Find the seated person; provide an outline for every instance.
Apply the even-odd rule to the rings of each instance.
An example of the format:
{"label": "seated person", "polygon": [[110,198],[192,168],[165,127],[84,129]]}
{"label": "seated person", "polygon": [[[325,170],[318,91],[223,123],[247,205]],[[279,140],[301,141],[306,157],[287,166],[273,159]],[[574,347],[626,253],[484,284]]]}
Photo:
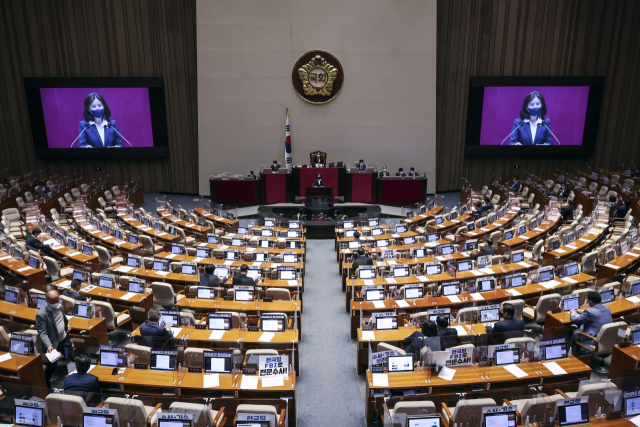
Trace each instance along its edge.
{"label": "seated person", "polygon": [[[603,325],[613,322],[610,308],[607,305],[601,304],[601,297],[599,293],[591,291],[587,293],[587,301],[589,308],[584,310],[580,309],[570,310],[570,318],[571,322],[577,325],[580,325],[580,330],[586,334],[596,337]],[[583,336],[579,336],[580,341],[587,342]]]}
{"label": "seated person", "polygon": [[366,170],[366,165],[362,159],[361,159],[357,165],[358,172],[365,172]]}
{"label": "seated person", "polygon": [[564,222],[568,221],[572,221],[574,219],[573,214],[573,201],[568,201],[568,206],[560,209],[560,213],[562,217],[561,220],[561,226]]}
{"label": "seated person", "polygon": [[320,165],[324,165],[324,158],[319,154],[321,153],[317,153],[313,158],[312,160],[312,164],[313,166]]}
{"label": "seated person", "polygon": [[161,313],[159,309],[155,308],[149,309],[148,317],[149,321],[144,323],[139,327],[142,340],[144,346],[155,348],[161,348],[165,340],[173,338],[173,333],[169,324],[163,327],[158,324],[161,317]]}
{"label": "seated person", "polygon": [[616,208],[616,212],[614,218],[617,219],[624,219],[631,208],[631,201],[629,200],[625,200],[622,206],[617,206]]}
{"label": "seated person", "polygon": [[496,322],[493,327],[487,325],[487,333],[491,334],[494,333],[498,333],[517,332],[524,331],[525,325],[524,320],[514,319],[515,309],[513,305],[509,303],[504,303],[501,308],[501,312],[503,315],[504,320]]}
{"label": "seated person", "polygon": [[41,251],[45,249],[49,249],[49,245],[45,245],[40,242],[37,238],[42,232],[41,229],[36,227],[27,238],[26,243],[25,241],[26,246],[33,248],[39,251]]}
{"label": "seated person", "polygon": [[361,266],[374,266],[373,261],[371,257],[369,257],[365,256],[365,252],[363,248],[359,248],[355,254],[354,255],[355,258],[353,262],[353,267],[356,269]]}
{"label": "seated person", "polygon": [[205,273],[200,274],[200,279],[199,286],[206,287],[214,287],[219,285],[222,283],[226,282],[227,278],[226,277],[220,278],[214,275],[215,265],[209,264],[205,266]]}
{"label": "seated person", "polygon": [[271,166],[271,170],[274,172],[276,172],[280,169],[279,168],[277,160],[274,160]]}
{"label": "seated person", "polygon": [[387,165],[383,166],[383,170],[379,173],[379,178],[387,177],[390,176],[390,175],[387,169]]}
{"label": "seated person", "polygon": [[67,376],[64,381],[64,392],[68,394],[81,395],[79,396],[84,397],[84,393],[96,393],[95,397],[100,401],[101,390],[99,384],[99,380],[97,376],[87,373],[91,365],[90,357],[83,353],[77,356],[74,360],[76,367],[76,373]]}
{"label": "seated person", "polygon": [[453,347],[458,345],[458,334],[456,329],[448,327],[449,315],[441,315],[436,318],[437,331],[437,335],[441,337],[441,349],[444,350],[448,348]]}
{"label": "seated person", "polygon": [[325,184],[320,173],[319,172],[316,176],[316,178],[312,186],[314,188],[324,188],[325,186]]}
{"label": "seated person", "polygon": [[420,175],[416,172],[415,171],[414,167],[412,167],[411,166],[410,171],[408,175],[410,177],[417,177]]}
{"label": "seated person", "polygon": [[253,170],[251,170],[247,176],[247,178],[256,180],[257,178]]}
{"label": "seated person", "polygon": [[609,199],[609,217],[610,219],[614,218],[617,211],[617,209],[618,205],[616,196],[610,194]]}
{"label": "seated person", "polygon": [[479,249],[478,255],[472,256],[472,259],[477,259],[477,257],[482,256],[490,255],[492,256],[496,254],[496,250],[493,246],[493,240],[491,239],[487,239],[486,243],[487,245]]}
{"label": "seated person", "polygon": [[50,190],[46,185],[38,185],[40,186],[36,186],[35,191],[38,198],[44,198],[46,195]]}
{"label": "seated person", "polygon": [[247,275],[248,269],[249,271],[248,265],[244,264],[240,266],[240,274],[233,277],[233,286],[250,286],[254,287],[256,285],[256,281]]}
{"label": "seated person", "polygon": [[402,166],[395,175],[395,176],[404,177],[407,175],[404,172]]}
{"label": "seated person", "polygon": [[81,282],[79,279],[73,279],[70,285],[70,289],[65,289],[62,294],[67,297],[71,298],[77,301],[91,301],[91,298],[80,294]]}
{"label": "seated person", "polygon": [[514,192],[518,192],[520,190],[521,184],[519,180],[519,176],[515,176],[513,185],[510,188],[510,190]]}
{"label": "seated person", "polygon": [[434,337],[438,336],[438,329],[435,323],[427,320],[422,324],[421,332],[417,331],[413,333],[403,340],[404,349],[407,354],[413,354],[419,356],[421,348],[425,346],[424,342],[424,338],[430,337]]}
{"label": "seated person", "polygon": [[474,215],[478,217],[483,216],[484,216],[494,209],[493,205],[488,197],[484,197],[484,203],[475,211]]}

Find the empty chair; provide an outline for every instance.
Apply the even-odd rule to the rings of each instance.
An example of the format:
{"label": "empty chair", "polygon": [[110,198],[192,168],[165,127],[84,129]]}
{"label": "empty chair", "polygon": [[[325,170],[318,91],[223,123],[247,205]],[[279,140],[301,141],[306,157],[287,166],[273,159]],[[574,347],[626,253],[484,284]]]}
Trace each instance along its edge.
{"label": "empty chair", "polygon": [[119,256],[112,257],[108,250],[104,246],[97,245],[95,248],[98,255],[100,265],[103,266],[109,267],[113,265],[119,264],[124,262],[123,258]]}
{"label": "empty chair", "polygon": [[459,310],[457,314],[455,322],[458,323],[477,323],[478,317],[478,307],[467,307]]}
{"label": "empty chair", "polygon": [[52,258],[47,256],[43,256],[42,259],[44,263],[46,270],[47,274],[51,277],[53,281],[58,280],[63,277],[73,274],[73,268],[66,268],[59,262]]}
{"label": "empty chair", "polygon": [[377,352],[388,351],[394,351],[398,352],[398,354],[402,355],[406,355],[406,354],[405,350],[387,343],[381,342],[377,344]]}
{"label": "empty chair", "polygon": [[531,249],[531,251],[525,251],[525,258],[528,260],[537,261],[541,259],[542,257],[542,252],[544,248],[544,241],[541,239],[532,246],[534,247],[529,247],[526,249]]}
{"label": "empty chair", "polygon": [[135,344],[127,344],[125,347],[128,353],[133,353],[136,357],[135,363],[150,365],[150,357],[151,347]]}
{"label": "empty chair", "polygon": [[61,294],[60,293],[59,298],[59,299],[62,305],[62,308],[63,312],[73,314],[75,308],[76,300],[70,297],[65,296]]}
{"label": "empty chair", "polygon": [[535,308],[529,306],[525,306],[523,313],[526,318],[530,319],[539,324],[544,324],[546,317],[547,312],[559,307],[561,299],[561,295],[556,293],[552,294],[544,295],[539,298]]}
{"label": "empty chair", "polygon": [[71,190],[71,194],[75,200],[77,200],[81,199],[82,195],[82,194],[78,188],[74,188],[72,189]]}
{"label": "empty chair", "polygon": [[283,408],[279,415],[275,406],[267,405],[241,404],[237,406],[236,413],[236,419],[240,420],[247,419],[247,415],[255,414],[264,415],[269,423],[269,427],[283,427],[286,423],[285,416],[287,412]]}
{"label": "empty chair", "polygon": [[[628,325],[624,322],[612,322],[602,326],[602,327],[595,338],[581,331],[577,332],[575,343],[579,346],[592,351],[592,355],[600,359],[600,365],[593,370],[602,373],[607,373],[609,369],[604,366],[605,359],[611,355],[613,346],[623,341]],[[593,346],[588,340],[593,340]]]}
{"label": "empty chair", "polygon": [[153,240],[149,236],[141,235],[140,234],[139,239],[141,244],[142,244],[144,252],[146,256],[151,256],[163,250],[163,246],[158,244],[154,244]]}
{"label": "empty chair", "polygon": [[[391,417],[391,427],[404,427],[403,421],[405,420],[407,416],[415,416],[429,414],[435,414],[436,410],[435,405],[432,401],[423,400],[419,401],[405,401],[397,402],[394,407],[389,409],[389,413]],[[399,417],[398,414],[404,414],[404,417]]]}
{"label": "empty chair", "polygon": [[556,395],[540,397],[535,397],[530,399],[510,400],[505,401],[504,405],[516,405],[520,416],[521,423],[522,425],[528,416],[530,420],[538,419],[536,420],[546,420],[553,416],[556,405],[556,400],[565,398],[557,393]]}
{"label": "empty chair", "polygon": [[95,304],[96,310],[101,309],[107,326],[107,330],[114,330],[119,327],[130,321],[131,317],[128,310],[119,313],[115,313],[114,309],[110,303],[101,301],[92,301],[93,304]]}
{"label": "empty chair", "polygon": [[496,406],[494,399],[484,398],[479,399],[459,400],[452,412],[451,412],[444,402],[441,403],[443,408],[442,413],[443,417],[447,420],[447,425],[452,426],[457,423],[459,425],[465,425],[465,423],[473,423],[474,421],[481,420],[482,416],[482,407]]}
{"label": "empty chair", "polygon": [[276,356],[278,355],[278,351],[274,349],[252,349],[247,351],[245,354],[244,367],[250,369],[258,369],[259,357],[261,355],[271,355]]}
{"label": "empty chair", "polygon": [[220,427],[224,423],[226,419],[224,415],[224,406],[218,411],[210,409],[208,405],[196,403],[178,402],[173,402],[170,406],[171,411],[174,412],[190,414],[194,415],[194,420],[198,419],[198,424],[204,426],[211,426]]}
{"label": "empty chair", "polygon": [[63,198],[59,197],[58,200],[62,212],[63,212],[67,214],[72,214],[73,212],[73,207],[68,207],[66,202]]}
{"label": "empty chair", "polygon": [[64,425],[83,425],[83,411],[87,408],[85,402],[82,397],[70,394],[52,393],[45,398],[49,415],[49,419],[55,422],[59,417]]}
{"label": "empty chair", "polygon": [[179,227],[174,227],[178,236],[181,237],[179,241],[188,245],[194,244],[195,240],[193,237],[187,237],[183,229]]}
{"label": "empty chair", "polygon": [[111,189],[112,192],[115,197],[118,197],[122,194],[117,186],[113,186]]}
{"label": "empty chair", "polygon": [[157,423],[157,412],[162,407],[161,403],[153,407],[144,405],[142,401],[137,399],[116,397],[110,397],[105,400],[105,405],[107,405],[109,409],[116,409],[118,412],[119,419],[125,421],[132,427],[143,427],[152,426]]}
{"label": "empty chair", "polygon": [[101,197],[99,197],[98,200],[99,203],[101,208],[102,209],[107,213],[114,212],[114,210],[115,208],[111,206],[108,206],[104,199]]}
{"label": "empty chair", "polygon": [[291,300],[291,295],[288,289],[284,288],[267,288],[266,291],[266,296],[269,297],[273,297],[273,300],[281,300],[286,301]]}
{"label": "empty chair", "polygon": [[154,307],[158,308],[163,307],[167,307],[171,308],[175,307],[175,303],[181,300],[185,296],[181,293],[177,294],[175,293],[171,284],[160,282],[153,282],[151,286],[153,294],[153,301]]}

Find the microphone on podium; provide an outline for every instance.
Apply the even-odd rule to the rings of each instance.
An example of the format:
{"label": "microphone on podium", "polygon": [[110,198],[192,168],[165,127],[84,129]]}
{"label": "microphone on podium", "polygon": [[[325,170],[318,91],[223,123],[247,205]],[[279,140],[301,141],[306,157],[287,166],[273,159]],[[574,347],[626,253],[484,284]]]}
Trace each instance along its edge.
{"label": "microphone on podium", "polygon": [[557,138],[553,133],[549,127],[548,127],[546,123],[544,123],[544,125],[549,131],[554,138],[555,138],[559,145],[561,145],[560,141]]}
{"label": "microphone on podium", "polygon": [[128,143],[131,148],[132,146],[132,144],[127,140],[122,135],[117,129],[117,128],[112,125],[111,122],[109,122],[105,124],[105,127],[109,127],[113,129],[123,140]]}
{"label": "microphone on podium", "polygon": [[523,125],[523,122],[520,122],[516,128],[504,139],[503,140],[500,145],[504,145],[502,144],[516,131]]}
{"label": "microphone on podium", "polygon": [[82,132],[80,132],[78,136],[72,143],[70,147],[71,148],[73,148],[73,146],[75,143],[79,138],[79,137],[92,125],[88,123],[86,124],[85,124],[83,129]]}

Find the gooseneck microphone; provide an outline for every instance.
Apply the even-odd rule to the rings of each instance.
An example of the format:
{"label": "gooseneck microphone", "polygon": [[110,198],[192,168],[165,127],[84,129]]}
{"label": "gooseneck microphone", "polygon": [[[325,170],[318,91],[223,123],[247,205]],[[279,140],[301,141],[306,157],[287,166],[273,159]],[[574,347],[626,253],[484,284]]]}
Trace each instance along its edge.
{"label": "gooseneck microphone", "polygon": [[520,122],[516,128],[504,139],[503,140],[500,145],[504,145],[502,144],[516,131],[523,125],[523,122]]}
{"label": "gooseneck microphone", "polygon": [[557,141],[559,146],[561,145],[560,141],[557,138],[553,133],[546,123],[547,122],[543,122],[545,127],[548,129],[551,134],[556,140]]}
{"label": "gooseneck microphone", "polygon": [[117,129],[117,128],[113,126],[111,122],[107,122],[105,125],[105,127],[109,127],[113,129],[123,140],[128,143],[131,148],[132,146],[132,144],[127,140],[122,135]]}
{"label": "gooseneck microphone", "polygon": [[75,143],[79,138],[91,125],[88,123],[84,125],[82,132],[80,132],[78,136],[72,143],[70,147],[71,148],[73,148],[73,146]]}

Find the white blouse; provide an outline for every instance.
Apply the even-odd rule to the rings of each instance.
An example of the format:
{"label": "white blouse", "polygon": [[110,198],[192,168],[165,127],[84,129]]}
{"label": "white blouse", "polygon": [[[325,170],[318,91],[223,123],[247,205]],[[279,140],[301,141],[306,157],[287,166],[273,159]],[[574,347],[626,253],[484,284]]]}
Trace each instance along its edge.
{"label": "white blouse", "polygon": [[103,146],[105,144],[104,131],[105,122],[104,119],[100,125],[96,122],[96,127],[101,139]]}
{"label": "white blouse", "polygon": [[525,119],[524,121],[525,123],[529,122],[532,138],[532,143],[534,143],[537,131],[538,124],[542,124],[542,120],[539,117],[535,123],[530,121],[529,119]]}

